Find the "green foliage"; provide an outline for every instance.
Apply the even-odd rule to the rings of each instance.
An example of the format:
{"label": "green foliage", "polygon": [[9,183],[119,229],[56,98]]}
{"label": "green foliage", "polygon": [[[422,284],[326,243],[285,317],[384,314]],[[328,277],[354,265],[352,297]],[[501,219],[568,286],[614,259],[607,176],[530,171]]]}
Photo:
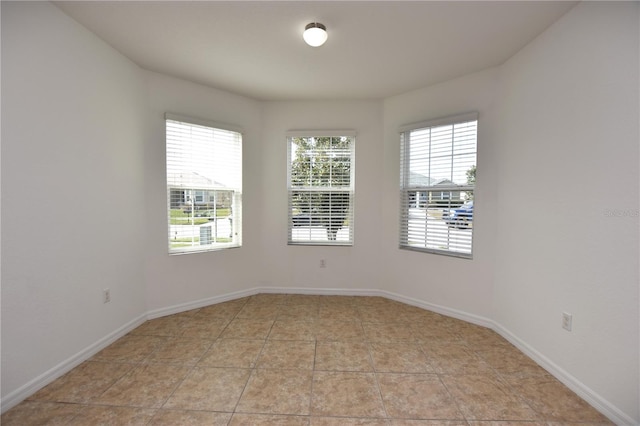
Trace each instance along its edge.
{"label": "green foliage", "polygon": [[475,165],[470,168],[470,169],[466,171],[467,183],[467,184],[471,185],[475,185],[476,179],[476,165]]}
{"label": "green foliage", "polygon": [[[471,185],[475,185],[476,181],[476,165],[473,165],[470,169],[466,171],[467,183],[467,184]],[[465,199],[468,200],[473,200],[473,192],[466,192],[465,195]]]}

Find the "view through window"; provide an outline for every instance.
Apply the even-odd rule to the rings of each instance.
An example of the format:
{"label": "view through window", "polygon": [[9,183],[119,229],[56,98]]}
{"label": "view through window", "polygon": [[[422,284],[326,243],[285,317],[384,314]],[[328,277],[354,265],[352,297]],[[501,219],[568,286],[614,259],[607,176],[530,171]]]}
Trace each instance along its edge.
{"label": "view through window", "polygon": [[317,134],[297,133],[288,137],[288,154],[289,244],[353,245],[354,223],[353,204],[354,184],[354,170],[353,163],[355,134],[350,132],[332,132],[328,135],[324,132]]}
{"label": "view through window", "polygon": [[182,253],[206,251],[224,248],[237,247],[241,246],[242,166],[242,136],[239,132],[218,128],[203,122],[166,115],[166,141],[168,220],[168,237],[169,253]]}
{"label": "view through window", "polygon": [[471,258],[474,221],[474,196],[477,148],[477,113],[463,115],[406,126],[401,131],[401,224],[400,247],[403,248]]}

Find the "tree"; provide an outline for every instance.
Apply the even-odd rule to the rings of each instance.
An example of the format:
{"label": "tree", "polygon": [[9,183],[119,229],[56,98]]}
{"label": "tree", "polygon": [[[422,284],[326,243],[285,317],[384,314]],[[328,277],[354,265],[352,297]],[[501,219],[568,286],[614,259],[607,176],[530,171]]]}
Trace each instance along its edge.
{"label": "tree", "polygon": [[467,184],[471,185],[475,185],[476,179],[476,165],[473,165],[470,169],[466,171],[467,183]]}
{"label": "tree", "polygon": [[[476,178],[476,165],[473,165],[471,168],[466,171],[467,184],[473,186],[475,186]],[[473,197],[473,192],[469,193],[468,191],[467,193],[467,199],[472,201]]]}
{"label": "tree", "polygon": [[336,239],[337,232],[343,227],[350,205],[351,159],[351,138],[345,137],[303,137],[292,139],[292,161],[291,165],[292,207],[309,218],[309,225],[320,225],[325,227],[327,231],[327,238],[332,241]]}

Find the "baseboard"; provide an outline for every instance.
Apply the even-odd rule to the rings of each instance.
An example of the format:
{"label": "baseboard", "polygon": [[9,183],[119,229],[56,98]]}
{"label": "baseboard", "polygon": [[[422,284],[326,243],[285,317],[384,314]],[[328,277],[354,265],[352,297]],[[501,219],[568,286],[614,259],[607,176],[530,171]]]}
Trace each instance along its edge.
{"label": "baseboard", "polygon": [[146,314],[143,314],[124,325],[81,351],[15,390],[2,399],[0,403],[2,413],[8,410],[21,402],[45,386],[68,372],[90,358],[94,355],[134,329],[146,321]]}
{"label": "baseboard", "polygon": [[487,318],[447,307],[426,302],[384,290],[370,289],[320,288],[259,287],[249,289],[171,306],[150,311],[131,321],[92,345],[34,379],[2,399],[1,405],[3,413],[51,382],[82,363],[116,340],[143,323],[145,320],[157,318],[261,293],[276,293],[322,295],[363,296],[376,296],[383,297],[478,325],[491,328],[510,342],[560,381],[617,425],[635,425],[634,420],[525,342],[520,339],[503,326]]}
{"label": "baseboard", "polygon": [[164,308],[152,310],[147,312],[146,317],[148,319],[153,319],[186,311],[224,302],[254,295],[262,291],[260,288],[253,288],[251,289],[230,293],[222,295],[174,305]]}
{"label": "baseboard", "polygon": [[575,377],[563,369],[498,323],[493,322],[492,328],[499,334],[515,346],[562,383],[591,405],[597,410],[617,425],[631,426],[639,424],[636,421],[603,398]]}

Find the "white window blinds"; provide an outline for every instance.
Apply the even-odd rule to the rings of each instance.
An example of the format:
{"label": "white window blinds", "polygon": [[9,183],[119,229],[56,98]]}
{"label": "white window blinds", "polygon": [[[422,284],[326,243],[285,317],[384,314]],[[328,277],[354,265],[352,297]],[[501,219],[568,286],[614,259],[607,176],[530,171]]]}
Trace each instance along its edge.
{"label": "white window blinds", "polygon": [[349,245],[353,245],[354,220],[353,207],[354,185],[354,143],[355,133],[350,132],[330,133],[293,134],[288,136],[288,158],[289,244]]}
{"label": "white window blinds", "polygon": [[407,126],[401,130],[401,222],[400,247],[402,248],[472,258],[473,214],[477,144],[477,114],[473,113]]}
{"label": "white window blinds", "polygon": [[197,252],[241,246],[242,236],[241,228],[242,208],[242,136],[239,132],[223,129],[205,123],[166,114],[166,142],[168,218],[168,239],[169,253],[180,253]]}

